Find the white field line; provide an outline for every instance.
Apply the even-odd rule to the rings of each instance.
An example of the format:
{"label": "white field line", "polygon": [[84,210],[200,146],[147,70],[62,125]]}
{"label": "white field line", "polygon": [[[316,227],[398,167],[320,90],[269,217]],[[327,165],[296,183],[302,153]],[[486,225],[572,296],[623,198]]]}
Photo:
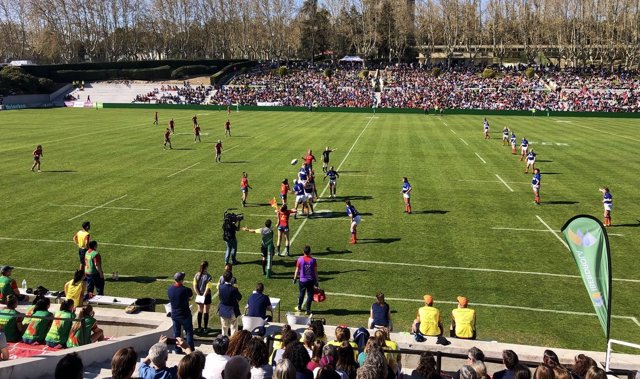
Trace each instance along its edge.
{"label": "white field line", "polygon": [[[495,308],[504,309],[510,309],[527,311],[574,315],[585,316],[597,316],[597,313],[557,310],[551,309],[537,308],[518,306],[498,304],[478,303],[473,302],[472,305],[474,306]],[[356,298],[362,298],[371,299],[371,295],[362,295],[342,293],[326,292],[326,294],[334,296],[340,296]],[[640,327],[640,322],[636,317],[630,316],[624,316],[612,315],[611,318],[630,320]],[[387,299],[394,301],[422,303],[424,301],[420,299],[397,298],[389,297]],[[457,302],[451,301],[434,301],[434,303],[449,304],[457,304]]]}
{"label": "white field line", "polygon": [[[441,120],[445,126],[448,126],[448,123],[446,121],[442,120]],[[454,133],[455,135],[455,132]]]}
{"label": "white field line", "polygon": [[550,227],[549,226],[539,215],[536,215],[536,217],[549,231],[553,233],[556,238],[564,245],[567,250],[571,250],[570,249],[567,243],[561,238],[557,232]]}
{"label": "white field line", "polygon": [[[544,276],[562,278],[582,278],[576,275],[526,271],[484,268],[470,267],[462,267],[420,264],[399,262],[357,260],[351,259],[322,257],[322,261],[332,261],[382,265],[386,266],[417,267],[445,270],[456,270],[482,272],[503,273],[508,274],[523,275]],[[118,243],[100,242],[102,246],[112,246],[156,250],[214,253],[225,253],[221,250],[215,250],[169,247],[123,244]],[[59,240],[41,239],[0,237],[0,240],[32,242],[73,244],[70,240]],[[640,283],[640,279],[633,279],[613,278],[614,281]],[[261,255],[261,253],[253,252],[240,252],[239,250],[238,254],[254,255]]]}
{"label": "white field line", "polygon": [[[336,171],[339,172],[342,166],[346,161],[350,154],[353,150],[361,137],[370,125],[374,118],[369,118],[369,120],[354,142],[341,162],[338,166]],[[305,218],[298,228],[293,236],[290,241],[290,246],[295,241],[300,232],[306,224],[309,218]],[[329,183],[327,183],[322,191],[319,196],[320,200],[321,201],[324,194],[329,187]]]}
{"label": "white field line", "polygon": [[501,182],[512,192],[514,192],[514,191],[501,177],[497,174],[494,175],[498,178],[498,180]]}
{"label": "white field line", "polygon": [[233,146],[227,149],[223,149],[223,153],[230,151],[240,146],[238,145],[234,145],[236,146]]}
{"label": "white field line", "polygon": [[640,140],[630,137],[629,137],[614,133],[606,132],[599,129],[583,125],[581,125],[576,122],[572,122],[572,125],[591,130],[599,132],[599,133],[604,135],[605,134],[612,135],[621,138],[631,140],[636,142],[640,142]]}
{"label": "white field line", "polygon": [[[521,228],[501,227],[493,227],[490,229],[497,230],[503,230],[522,231],[543,232],[547,233],[550,232],[560,232],[559,230],[555,230],[541,229]],[[623,234],[615,233],[608,233],[608,235],[613,236],[624,236]]]}
{"label": "white field line", "polygon": [[481,160],[483,164],[486,164],[487,163],[476,151],[475,155]]}
{"label": "white field line", "polygon": [[191,168],[199,164],[201,162],[196,162],[196,163],[192,165],[180,170],[169,175],[166,177],[168,178],[172,177],[180,173],[190,169]]}
{"label": "white field line", "polygon": [[[474,301],[473,306],[486,307],[502,309],[509,309],[548,313],[563,314],[586,316],[596,316],[596,313],[579,312],[527,307],[497,304],[475,303]],[[23,267],[14,267],[20,270],[43,272],[72,274],[73,271],[50,269],[46,269]],[[371,295],[364,295],[343,293],[327,292],[326,293],[333,296],[339,296],[357,298],[371,299]],[[420,303],[423,301],[419,299],[414,299],[389,297],[386,299],[393,301],[411,302]],[[624,316],[612,315],[611,318],[631,320],[640,327],[640,323],[637,318],[630,316]],[[436,301],[436,303],[447,304],[457,304],[457,302],[449,301]],[[168,282],[173,282],[173,279],[156,279],[157,281]],[[121,278],[135,277],[135,275],[120,275]],[[213,295],[214,299],[218,294],[217,293]]]}
{"label": "white field line", "polygon": [[453,134],[457,135],[457,134],[453,129],[449,129]]}
{"label": "white field line", "polygon": [[[491,183],[502,183],[501,181],[497,180],[480,180],[462,179],[457,180],[460,182],[472,182]],[[531,184],[528,182],[508,182],[504,181],[507,183],[512,184]]]}
{"label": "white field line", "polygon": [[[103,209],[125,210],[142,211],[150,211],[150,209],[142,208],[119,207],[111,207],[107,206],[105,207],[100,207]],[[95,206],[92,206],[80,205],[66,204],[58,205],[60,204],[49,204],[49,206],[56,207],[66,207],[87,208],[91,208]]]}
{"label": "white field line", "polygon": [[118,200],[122,199],[128,195],[126,194],[122,196],[115,199],[113,199],[101,205],[94,207],[87,211],[71,218],[67,220],[70,221],[71,221],[82,216],[101,208],[103,208],[108,205]]}
{"label": "white field line", "polygon": [[469,145],[464,139],[460,138],[459,138],[465,145],[469,146]]}

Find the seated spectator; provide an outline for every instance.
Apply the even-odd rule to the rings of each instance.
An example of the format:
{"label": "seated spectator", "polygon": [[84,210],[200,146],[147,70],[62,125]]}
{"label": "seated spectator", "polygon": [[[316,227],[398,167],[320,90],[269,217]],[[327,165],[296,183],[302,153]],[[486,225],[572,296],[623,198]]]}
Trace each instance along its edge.
{"label": "seated spectator", "polygon": [[4,361],[9,359],[10,355],[8,349],[7,341],[5,335],[1,330],[0,333],[0,361]]}
{"label": "seated spectator", "polygon": [[[159,342],[151,346],[151,347],[146,358],[144,358],[138,370],[138,377],[145,379],[177,379],[177,366],[169,367],[166,366],[169,352],[166,342],[167,338],[165,336],[161,336]],[[176,338],[176,342],[187,353],[191,352],[190,348],[186,342],[180,338],[180,342]]]}
{"label": "seated spectator", "polygon": [[514,373],[513,371],[516,365],[519,364],[519,359],[516,353],[512,350],[503,350],[502,354],[502,358],[505,369],[498,371],[494,373],[492,379],[513,379]]}
{"label": "seated spectator", "polygon": [[82,379],[84,374],[84,367],[81,358],[76,352],[67,354],[58,362],[56,366],[54,375],[55,379]]}
{"label": "seated spectator", "polygon": [[323,320],[312,320],[310,324],[308,325],[307,329],[312,331],[314,333],[316,340],[319,340],[325,343],[327,342],[327,337],[324,330],[324,325],[322,321]]}
{"label": "seated spectator", "polygon": [[281,359],[276,366],[273,375],[273,379],[295,379],[296,373],[295,367],[293,365],[290,360],[286,359]]}
{"label": "seated spectator", "polygon": [[246,347],[248,343],[252,338],[251,332],[244,330],[237,330],[231,337],[229,341],[229,345],[226,354],[231,357],[238,355],[242,355],[242,353]]}
{"label": "seated spectator", "polygon": [[417,368],[412,371],[411,375],[411,379],[442,379],[439,373],[437,370],[435,358],[431,352],[423,352],[420,357],[419,363]]}
{"label": "seated spectator", "polygon": [[[472,366],[476,362],[484,362],[485,357],[483,351],[476,347],[473,347],[468,350],[468,356],[466,365],[462,367],[469,367],[474,374],[465,374],[468,375],[474,375],[473,379],[479,379],[475,371]],[[451,376],[455,379],[462,378],[462,373],[460,370],[455,373]],[[469,379],[468,377],[464,379]]]}
{"label": "seated spectator", "polygon": [[67,299],[61,303],[59,311],[54,314],[55,321],[54,319],[45,339],[46,343],[49,347],[65,348],[66,346],[70,331],[75,317],[75,313],[73,313],[74,304],[73,300]]}
{"label": "seated spectator", "polygon": [[462,339],[476,339],[476,317],[475,310],[468,308],[468,298],[459,295],[457,298],[458,303],[458,307],[452,311],[452,316],[451,314],[452,321],[450,329],[451,333],[451,337],[454,337]]}
{"label": "seated spectator", "polygon": [[596,362],[591,358],[583,354],[579,354],[574,358],[574,363],[571,370],[572,374],[580,379],[584,379],[586,374],[590,367],[596,366]]}
{"label": "seated spectator", "polygon": [[347,325],[338,325],[335,329],[335,339],[326,344],[331,345],[338,347],[342,345],[342,342],[347,342],[351,345],[354,350],[354,356],[357,360],[357,351],[358,347],[356,343],[350,339],[351,335],[350,330]]}
{"label": "seated spectator", "polygon": [[26,297],[20,294],[16,281],[10,277],[14,268],[14,267],[6,265],[0,268],[0,303],[6,304],[8,295],[15,295],[19,301],[24,299]]}
{"label": "seated spectator", "polygon": [[271,317],[267,317],[266,311],[272,311],[271,301],[269,296],[263,294],[264,290],[264,286],[263,283],[257,283],[255,291],[251,294],[248,300],[247,305],[248,308],[247,315],[251,317],[257,317],[271,321]]}
{"label": "seated spectator", "polygon": [[392,379],[396,378],[396,374],[389,366],[382,350],[382,349],[376,346],[371,348],[362,366],[357,370],[357,378],[374,379]]}
{"label": "seated spectator", "polygon": [[458,371],[460,379],[479,379],[477,375],[477,373],[472,366],[468,365],[463,365],[459,371]]}
{"label": "seated spectator", "polygon": [[94,312],[91,305],[86,305],[81,310],[78,316],[79,319],[84,321],[84,329],[81,321],[74,321],[70,331],[67,343],[68,348],[80,346],[104,340],[104,333],[102,329],[97,326],[97,321],[94,317]]}
{"label": "seated spectator", "polygon": [[17,297],[12,294],[7,296],[7,303],[5,309],[0,309],[0,330],[2,330],[8,342],[16,342],[21,341],[21,337],[26,327],[22,323],[22,317],[17,317],[20,313],[16,310],[18,303]]}
{"label": "seated spectator", "polygon": [[363,365],[369,352],[373,349],[378,349],[382,348],[377,344],[377,342],[375,338],[369,338],[363,350],[358,356],[358,360],[357,360],[360,367]]}
{"label": "seated spectator", "polygon": [[325,345],[323,341],[319,340],[314,340],[312,348],[311,359],[308,365],[307,364],[307,368],[313,372],[317,367],[320,367],[320,361],[322,357],[322,352],[324,345]]}
{"label": "seated spectator", "polygon": [[29,322],[23,335],[22,340],[24,343],[33,344],[37,343],[44,344],[47,333],[52,323],[52,319],[45,319],[54,316],[48,310],[50,306],[50,300],[47,298],[43,298],[34,305],[33,312],[31,315],[34,318],[29,318]]}
{"label": "seated spectator", "polygon": [[251,367],[247,359],[242,356],[236,356],[230,358],[225,367],[222,373],[222,379],[251,379]]}
{"label": "seated spectator", "polygon": [[83,300],[86,292],[86,287],[85,274],[83,269],[75,271],[73,279],[65,283],[64,287],[65,297],[74,301],[73,313],[77,308],[81,308],[83,304]]}
{"label": "seated spectator", "polygon": [[315,377],[315,379],[341,379],[342,377],[338,372],[337,370],[330,366],[325,366],[320,369]]}
{"label": "seated spectator", "polygon": [[560,365],[558,356],[557,355],[554,351],[547,349],[543,351],[543,359],[542,363],[552,368]]}
{"label": "seated spectator", "polygon": [[[323,367],[329,366],[335,369],[335,367],[337,360],[337,350],[336,346],[325,344],[323,348],[322,355],[321,360],[320,358],[319,364],[313,371],[313,376],[316,377],[319,370]],[[345,373],[341,373],[342,379],[348,379]]]}
{"label": "seated spectator", "polygon": [[560,365],[553,367],[554,375],[555,379],[570,379],[572,378],[571,374],[568,369],[561,365]]}
{"label": "seated spectator", "polygon": [[297,341],[290,344],[286,349],[282,357],[290,360],[294,367],[296,371],[296,379],[314,379],[313,373],[307,369],[307,364],[309,363],[310,359],[309,355],[304,347],[300,342]]}
{"label": "seated spectator", "polygon": [[[401,363],[401,355],[399,351],[398,344],[395,342],[390,340],[388,330],[385,328],[380,328],[374,333],[374,337],[378,346],[380,346],[385,352],[385,356],[389,365],[394,371],[394,372],[399,373],[401,370],[400,361]],[[394,353],[388,353],[385,351],[397,351]]]}
{"label": "seated spectator", "polygon": [[270,360],[272,365],[274,365],[283,357],[286,350],[291,344],[298,341],[298,333],[294,331],[289,329],[281,337],[281,344],[279,348],[273,350],[272,355]]}
{"label": "seated spectator", "polygon": [[122,348],[116,351],[112,359],[111,364],[111,369],[112,375],[111,379],[131,379],[135,370],[136,364],[138,360],[138,356],[133,347],[129,347],[125,348]]}
{"label": "seated spectator", "polygon": [[351,346],[347,341],[343,341],[341,345],[337,350],[337,361],[335,367],[337,371],[341,371],[346,375],[348,379],[355,379],[358,366],[354,354],[354,350]]}
{"label": "seated spectator", "polygon": [[192,351],[181,359],[177,367],[177,379],[202,379],[203,367],[204,367],[202,363],[198,353]]}
{"label": "seated spectator", "polygon": [[554,373],[553,369],[549,366],[548,366],[543,363],[542,363],[540,364],[539,364],[535,371],[534,376],[535,379],[554,379]]}
{"label": "seated spectator", "polygon": [[307,329],[303,334],[300,340],[300,342],[302,342],[310,356],[311,358],[313,351],[313,344],[315,340],[315,335],[312,330]]}
{"label": "seated spectator", "polygon": [[205,379],[222,379],[222,372],[227,362],[231,358],[226,353],[229,346],[229,338],[222,335],[220,335],[213,340],[213,352],[206,356],[205,366],[202,375]]}
{"label": "seated spectator", "polygon": [[391,323],[390,306],[385,302],[385,298],[383,293],[379,292],[376,296],[377,301],[372,304],[370,311],[370,323],[369,328],[372,329],[379,326],[382,327],[386,327],[390,330],[392,330]]}
{"label": "seated spectator", "polygon": [[267,346],[261,338],[253,337],[246,345],[242,354],[249,362],[251,366],[251,379],[271,379],[273,375],[273,367],[268,364],[269,355]]}
{"label": "seated spectator", "polygon": [[433,307],[433,297],[427,294],[423,296],[423,298],[425,305],[418,309],[416,317],[412,329],[412,333],[419,333],[425,336],[439,336],[443,334],[443,329],[441,319],[440,312],[437,308]]}
{"label": "seated spectator", "polygon": [[529,368],[525,365],[524,365],[520,363],[515,366],[514,370],[514,379],[531,379],[531,372]]}
{"label": "seated spectator", "polygon": [[585,376],[585,379],[607,379],[607,375],[605,371],[602,369],[596,366],[591,366],[588,370]]}
{"label": "seated spectator", "polygon": [[[485,363],[481,361],[475,361],[471,366],[475,371],[478,379],[490,379],[488,375],[487,374],[487,369]],[[548,379],[552,379],[554,378],[550,378]],[[543,378],[538,378],[541,379]]]}

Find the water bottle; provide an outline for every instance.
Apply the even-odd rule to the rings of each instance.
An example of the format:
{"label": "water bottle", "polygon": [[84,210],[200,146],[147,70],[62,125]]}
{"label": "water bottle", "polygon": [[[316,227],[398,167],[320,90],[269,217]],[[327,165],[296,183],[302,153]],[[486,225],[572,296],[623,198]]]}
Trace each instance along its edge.
{"label": "water bottle", "polygon": [[22,283],[21,283],[22,285],[22,289],[25,290],[27,289],[27,283],[26,279],[23,279]]}

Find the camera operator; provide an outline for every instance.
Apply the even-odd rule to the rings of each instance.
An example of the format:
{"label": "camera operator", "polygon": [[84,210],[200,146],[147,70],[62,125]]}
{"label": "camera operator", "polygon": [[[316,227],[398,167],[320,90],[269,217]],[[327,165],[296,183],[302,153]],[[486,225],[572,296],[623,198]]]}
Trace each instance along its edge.
{"label": "camera operator", "polygon": [[236,259],[237,245],[236,231],[240,230],[240,222],[243,218],[241,216],[231,213],[225,213],[224,221],[222,226],[223,232],[223,239],[226,243],[225,260],[225,264],[233,263],[233,265],[238,264]]}

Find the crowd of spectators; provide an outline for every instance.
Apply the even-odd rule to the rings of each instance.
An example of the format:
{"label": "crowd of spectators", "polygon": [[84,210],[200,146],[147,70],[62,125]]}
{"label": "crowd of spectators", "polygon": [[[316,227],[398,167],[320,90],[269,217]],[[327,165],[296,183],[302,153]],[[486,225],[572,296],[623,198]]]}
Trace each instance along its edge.
{"label": "crowd of spectators", "polygon": [[[493,74],[483,78],[484,67],[465,65],[448,68],[438,67],[439,75],[432,74],[433,66],[423,66],[398,64],[366,70],[356,66],[313,66],[297,65],[289,68],[284,76],[270,66],[262,66],[248,73],[239,75],[212,95],[211,104],[222,104],[256,105],[260,103],[285,106],[368,107],[374,106],[388,108],[423,108],[509,110],[632,112],[640,110],[640,81],[634,72],[618,71],[590,68],[561,70],[552,66],[535,67],[528,77],[526,66],[495,66],[490,68]],[[368,76],[361,75],[363,70]]]}
{"label": "crowd of spectators", "polygon": [[203,104],[214,88],[211,86],[203,86],[205,85],[192,86],[187,80],[182,86],[172,85],[163,85],[159,88],[155,88],[147,93],[145,94],[137,94],[132,103],[144,103],[167,104]]}

